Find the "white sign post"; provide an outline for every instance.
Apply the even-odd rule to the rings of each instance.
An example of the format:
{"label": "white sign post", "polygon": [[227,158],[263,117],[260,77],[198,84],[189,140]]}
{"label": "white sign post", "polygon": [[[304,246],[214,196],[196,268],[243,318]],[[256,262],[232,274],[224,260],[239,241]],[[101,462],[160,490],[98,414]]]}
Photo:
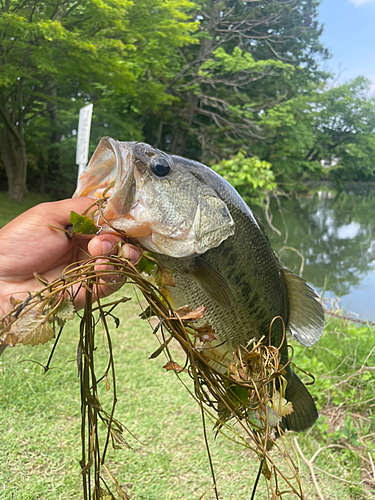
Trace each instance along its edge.
{"label": "white sign post", "polygon": [[88,159],[89,142],[90,134],[91,122],[92,116],[93,104],[90,104],[80,109],[78,129],[77,144],[76,163],[79,167],[78,172],[78,178],[86,167]]}

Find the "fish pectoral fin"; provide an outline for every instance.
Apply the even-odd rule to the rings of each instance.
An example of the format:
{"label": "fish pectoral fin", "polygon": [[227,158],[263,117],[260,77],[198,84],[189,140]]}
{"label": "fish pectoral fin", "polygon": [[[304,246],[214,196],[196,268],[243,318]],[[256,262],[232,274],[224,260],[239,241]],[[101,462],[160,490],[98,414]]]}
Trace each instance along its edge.
{"label": "fish pectoral fin", "polygon": [[288,329],[293,337],[304,346],[312,346],[319,340],[323,332],[325,320],[324,319],[324,313],[322,305],[318,302],[318,298],[314,291],[310,288],[304,280],[287,269],[282,267],[281,271],[283,275],[287,288],[289,307]]}
{"label": "fish pectoral fin", "polygon": [[201,257],[195,257],[193,265],[189,271],[190,274],[194,277],[198,284],[210,298],[216,302],[225,309],[230,310],[232,307],[232,294],[228,285],[224,278],[221,275],[215,268]]}
{"label": "fish pectoral fin", "polygon": [[284,429],[292,430],[297,432],[301,432],[312,426],[318,418],[318,413],[312,397],[303,383],[295,373],[290,369],[291,375],[287,383],[285,394],[285,399],[293,404],[293,412],[290,414],[283,417],[280,427]]}

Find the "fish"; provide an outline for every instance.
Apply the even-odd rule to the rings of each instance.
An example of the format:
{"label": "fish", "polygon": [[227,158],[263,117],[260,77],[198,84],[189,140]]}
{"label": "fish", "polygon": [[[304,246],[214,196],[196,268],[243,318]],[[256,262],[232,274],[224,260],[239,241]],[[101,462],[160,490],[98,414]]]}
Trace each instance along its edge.
{"label": "fish", "polygon": [[[272,248],[260,220],[231,185],[211,168],[199,162],[168,154],[142,142],[122,142],[109,138],[102,138],[89,164],[80,177],[74,197],[85,196],[100,199],[104,192],[108,200],[99,222],[104,231],[123,231],[147,250],[160,265],[173,272],[173,283],[165,286],[170,302],[175,309],[187,304],[193,309],[206,305],[204,318],[214,330],[216,339],[211,343],[212,363],[223,370],[228,366],[239,346],[247,346],[251,340],[268,339],[269,326],[275,317],[281,317],[292,337],[305,346],[312,346],[320,339],[324,328],[324,312],[316,294],[301,277],[294,274],[281,263]],[[312,426],[319,416],[313,399],[305,386],[289,365],[287,341],[281,321],[274,321],[271,332],[271,345],[280,347],[280,364],[285,365],[286,379],[285,399],[293,404],[293,413],[283,417],[282,428],[299,432]]]}

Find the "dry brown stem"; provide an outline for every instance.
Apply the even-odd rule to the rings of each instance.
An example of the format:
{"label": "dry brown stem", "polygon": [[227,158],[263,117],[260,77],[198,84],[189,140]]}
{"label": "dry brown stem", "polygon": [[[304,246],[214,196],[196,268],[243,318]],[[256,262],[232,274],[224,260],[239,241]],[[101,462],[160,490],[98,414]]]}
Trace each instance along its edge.
{"label": "dry brown stem", "polygon": [[[308,467],[312,478],[313,483],[317,493],[320,500],[325,500],[325,499],[319,487],[317,479],[315,473],[314,468],[312,463],[315,458],[317,455],[317,453],[309,460],[305,457],[299,445],[297,437],[294,438],[295,445],[301,457]],[[320,451],[322,450],[318,450],[318,452]]]}
{"label": "dry brown stem", "polygon": [[[95,260],[105,258],[101,256],[67,267],[61,277],[30,297],[23,303],[15,304],[15,310],[0,319],[0,335],[3,342],[12,335],[19,321],[41,304],[47,312],[43,321],[59,322],[59,305],[68,297],[74,302],[73,287],[82,286],[86,291],[86,303],[81,322],[77,361],[81,383],[81,395],[82,419],[81,423],[83,496],[85,500],[91,499],[100,500],[103,496],[112,494],[102,475],[103,468],[111,479],[118,497],[126,499],[126,492],[122,491],[106,466],[108,446],[111,442],[114,447],[129,446],[123,436],[126,428],[114,418],[117,399],[115,371],[110,333],[106,319],[117,305],[128,299],[124,298],[104,304],[97,297],[97,288],[105,277],[118,275],[141,291],[149,306],[148,310],[159,318],[158,327],[162,337],[160,349],[156,350],[155,356],[164,350],[173,370],[175,365],[169,349],[170,339],[176,340],[182,348],[186,356],[185,364],[194,384],[195,397],[201,408],[208,454],[210,458],[205,425],[205,416],[214,421],[218,432],[229,431],[236,442],[253,450],[262,462],[262,474],[268,481],[273,498],[278,498],[288,492],[303,500],[301,482],[289,448],[286,444],[287,439],[279,425],[282,415],[291,411],[282,397],[286,383],[282,373],[284,367],[280,365],[280,346],[267,345],[268,331],[261,341],[251,343],[246,348],[241,345],[224,374],[215,369],[209,356],[210,343],[214,338],[214,332],[205,324],[204,334],[197,321],[204,317],[204,307],[193,311],[175,312],[156,287],[143,277],[129,261],[113,256],[106,260],[115,270],[99,270]],[[97,375],[95,361],[96,351],[95,337],[97,323],[102,326],[108,354],[108,364],[103,374]],[[112,406],[108,412],[100,405],[99,384],[103,380],[113,395]],[[290,475],[285,474],[274,461],[270,452],[272,447],[279,450],[289,468]],[[213,491],[218,497],[212,462]],[[238,426],[246,438],[238,434]],[[176,375],[182,370],[177,364]],[[99,314],[100,322],[94,320]],[[272,321],[282,321],[280,317]],[[97,299],[97,306],[92,306]],[[104,440],[102,430],[104,425]]]}

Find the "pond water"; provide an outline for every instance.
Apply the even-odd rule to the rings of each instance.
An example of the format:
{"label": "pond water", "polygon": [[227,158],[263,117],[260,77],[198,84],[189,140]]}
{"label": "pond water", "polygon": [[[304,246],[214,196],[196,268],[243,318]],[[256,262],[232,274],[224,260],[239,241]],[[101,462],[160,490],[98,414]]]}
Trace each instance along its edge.
{"label": "pond water", "polygon": [[281,198],[278,203],[274,199],[270,205],[271,223],[280,233],[275,232],[266,221],[265,214],[260,213],[272,246],[284,264],[299,275],[302,262],[303,264],[302,276],[318,293],[324,292],[324,297],[329,299],[340,298],[340,308],[345,312],[351,312],[365,320],[375,321],[375,184],[366,186],[359,186],[341,192],[327,191],[318,191],[312,194],[290,198]]}

